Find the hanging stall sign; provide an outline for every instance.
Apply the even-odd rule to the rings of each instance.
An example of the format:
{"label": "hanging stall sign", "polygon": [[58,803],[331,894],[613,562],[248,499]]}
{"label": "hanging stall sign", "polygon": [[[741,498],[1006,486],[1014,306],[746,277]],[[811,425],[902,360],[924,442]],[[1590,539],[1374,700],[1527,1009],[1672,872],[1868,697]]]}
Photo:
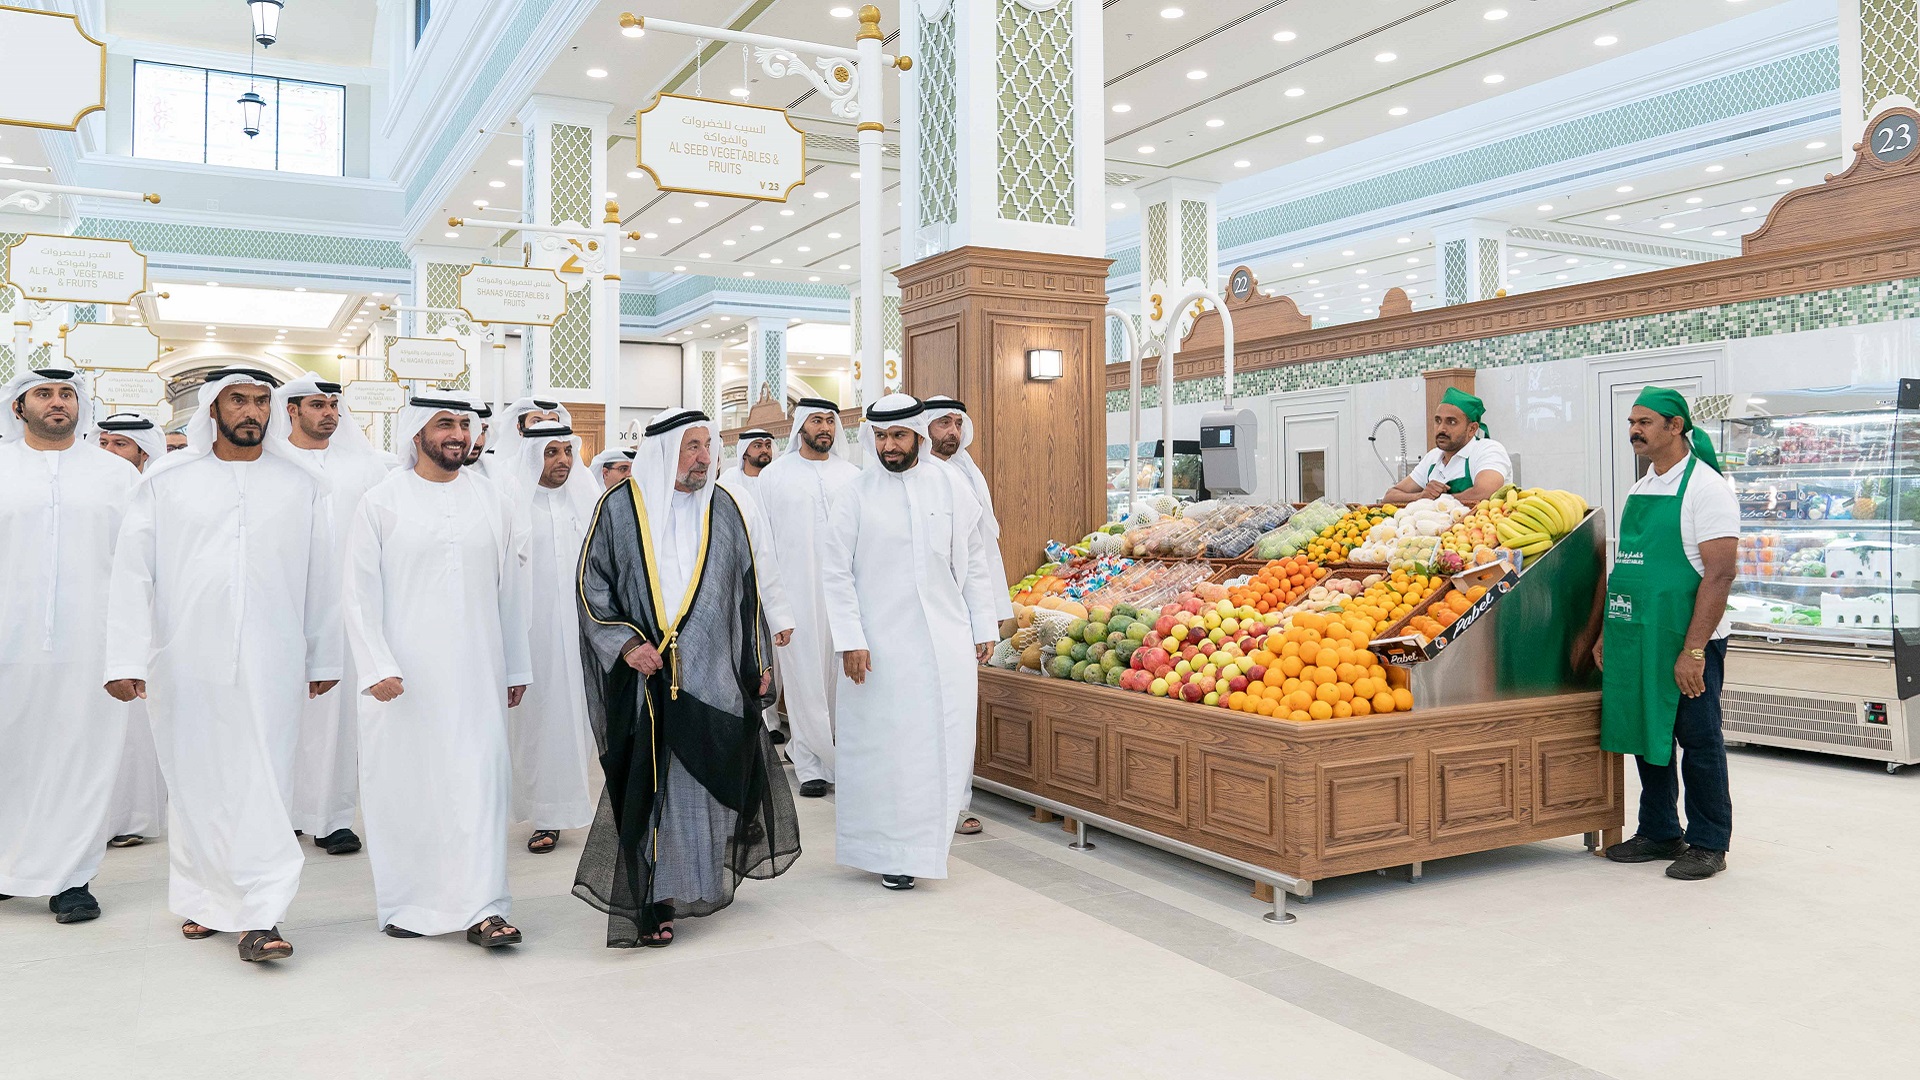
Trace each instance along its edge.
{"label": "hanging stall sign", "polygon": [[101,401],[113,405],[132,405],[155,406],[167,401],[167,382],[161,375],[144,371],[106,371],[96,376],[93,381],[93,396]]}
{"label": "hanging stall sign", "polygon": [[395,413],[406,405],[407,393],[404,385],[395,381],[369,380],[358,380],[346,383],[342,389],[340,400],[343,407],[357,414]]}
{"label": "hanging stall sign", "polygon": [[75,15],[0,5],[0,124],[74,132],[83,116],[105,109],[107,46],[86,34]]}
{"label": "hanging stall sign", "polygon": [[567,311],[567,287],[553,269],[475,264],[463,272],[459,280],[460,290],[459,307],[473,322],[553,327]]}
{"label": "hanging stall sign", "polygon": [[387,341],[386,366],[396,378],[441,381],[454,379],[467,370],[467,355],[461,344],[456,339],[394,338]]}
{"label": "hanging stall sign", "polygon": [[806,182],[805,134],[793,125],[785,109],[660,93],[649,106],[636,114],[637,166],[649,173],[660,190],[786,202],[792,189]]}
{"label": "hanging stall sign", "polygon": [[172,420],[174,411],[170,403],[163,402],[157,405],[122,404],[114,406],[114,411],[141,416],[162,428]]}
{"label": "hanging stall sign", "polygon": [[144,326],[106,323],[80,323],[67,328],[63,344],[66,359],[76,367],[133,371],[145,371],[159,360],[161,347],[159,339]]}
{"label": "hanging stall sign", "polygon": [[25,234],[9,248],[9,282],[21,290],[29,301],[116,305],[126,305],[147,288],[147,258],[126,241],[42,234]]}

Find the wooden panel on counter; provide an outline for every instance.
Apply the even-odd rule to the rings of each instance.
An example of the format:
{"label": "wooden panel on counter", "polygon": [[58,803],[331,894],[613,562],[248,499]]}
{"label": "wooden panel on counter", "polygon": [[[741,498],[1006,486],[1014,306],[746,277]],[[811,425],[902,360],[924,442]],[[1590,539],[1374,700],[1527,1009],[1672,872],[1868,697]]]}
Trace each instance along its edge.
{"label": "wooden panel on counter", "polygon": [[[1296,724],[1039,676],[981,670],[977,776],[1194,846],[1309,881],[1558,837],[1619,829],[1625,823],[1621,759],[1599,749],[1599,694],[1589,692],[1328,722]],[[1043,748],[1036,752],[1031,717],[1046,717]]]}

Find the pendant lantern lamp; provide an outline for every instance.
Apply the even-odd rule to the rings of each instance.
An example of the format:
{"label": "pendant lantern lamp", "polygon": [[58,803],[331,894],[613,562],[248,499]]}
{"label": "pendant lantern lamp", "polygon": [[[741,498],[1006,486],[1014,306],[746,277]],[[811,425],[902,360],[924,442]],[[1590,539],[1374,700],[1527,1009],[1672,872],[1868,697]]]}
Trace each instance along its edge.
{"label": "pendant lantern lamp", "polygon": [[263,47],[269,47],[278,41],[278,24],[285,0],[246,0],[251,13],[253,36],[255,41]]}
{"label": "pendant lantern lamp", "polygon": [[265,103],[263,99],[255,90],[251,88],[237,100],[243,111],[243,131],[250,138],[257,136],[260,132],[262,115]]}

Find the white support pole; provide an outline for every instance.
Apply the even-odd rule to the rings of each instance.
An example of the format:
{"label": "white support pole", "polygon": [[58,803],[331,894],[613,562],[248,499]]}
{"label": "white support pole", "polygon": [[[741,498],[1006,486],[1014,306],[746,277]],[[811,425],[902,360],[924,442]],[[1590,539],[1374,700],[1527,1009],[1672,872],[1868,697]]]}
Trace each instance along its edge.
{"label": "white support pole", "polygon": [[621,242],[620,211],[617,203],[610,201],[606,203],[601,239],[604,246],[602,292],[593,308],[596,335],[602,338],[601,354],[606,358],[603,372],[604,428],[603,447],[614,447],[623,428],[622,417],[620,310],[621,293],[620,252]]}
{"label": "white support pole", "polygon": [[884,345],[884,318],[882,292],[883,201],[882,160],[884,126],[884,96],[879,74],[881,70],[881,36],[876,23],[864,23],[858,38],[860,81],[858,92],[860,119],[857,130],[861,171],[859,219],[860,229],[860,293],[858,337],[861,342],[859,389],[860,399],[870,406],[885,396]]}

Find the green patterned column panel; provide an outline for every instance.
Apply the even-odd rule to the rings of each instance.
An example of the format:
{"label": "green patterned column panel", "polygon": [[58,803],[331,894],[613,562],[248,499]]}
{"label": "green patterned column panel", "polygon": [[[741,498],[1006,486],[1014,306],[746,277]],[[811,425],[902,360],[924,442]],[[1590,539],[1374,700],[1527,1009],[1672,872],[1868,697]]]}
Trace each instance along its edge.
{"label": "green patterned column panel", "polygon": [[550,206],[553,223],[569,221],[590,226],[594,223],[594,193],[592,187],[592,131],[588,128],[574,125],[554,124],[551,133]]}
{"label": "green patterned column panel", "polygon": [[717,419],[719,415],[719,352],[714,349],[702,349],[700,353],[702,410],[706,415]]}
{"label": "green patterned column panel", "polygon": [[557,389],[591,389],[592,355],[591,340],[593,289],[587,288],[569,294],[567,312],[548,333],[550,384]]}
{"label": "green patterned column panel", "polygon": [[1077,127],[1074,112],[1073,0],[1062,0],[1049,11],[1033,11],[1018,0],[998,0],[999,156],[1000,160],[999,213],[1003,220],[1060,225],[1075,224],[1075,156]]}
{"label": "green patterned column panel", "polygon": [[1500,239],[1482,237],[1477,239],[1477,271],[1478,287],[1475,299],[1492,298],[1503,286],[1502,278],[1504,271]]}
{"label": "green patterned column panel", "polygon": [[1444,296],[1444,303],[1449,306],[1469,302],[1469,275],[1467,242],[1464,238],[1446,241],[1442,250],[1442,265]]}
{"label": "green patterned column panel", "polygon": [[[459,300],[459,279],[468,267],[463,264],[429,263],[425,271],[425,307],[456,308]],[[453,316],[425,314],[423,336],[433,337],[445,331],[455,320]],[[482,361],[483,357],[469,356],[469,368],[449,384],[453,388],[470,389],[472,384],[471,364]]]}
{"label": "green patterned column panel", "polygon": [[951,7],[937,17],[929,17],[923,10],[919,14],[919,56],[915,57],[920,109],[920,215],[922,224],[957,224],[959,217],[957,169],[958,139],[956,116],[958,101],[954,14]]}
{"label": "green patterned column panel", "polygon": [[898,392],[904,384],[904,326],[900,311],[901,298],[897,295],[883,294],[882,302],[883,356],[887,357],[888,370],[884,373],[884,385],[888,392]]}
{"label": "green patterned column panel", "polygon": [[1181,270],[1180,285],[1191,279],[1197,279],[1210,287],[1214,279],[1214,268],[1210,265],[1211,229],[1209,209],[1206,203],[1184,199],[1180,204],[1181,242],[1180,260]]}
{"label": "green patterned column panel", "polygon": [[1877,103],[1895,95],[1920,102],[1920,4],[1913,0],[1860,0],[1860,39],[1862,106],[1866,114],[1860,120],[1871,119]]}

